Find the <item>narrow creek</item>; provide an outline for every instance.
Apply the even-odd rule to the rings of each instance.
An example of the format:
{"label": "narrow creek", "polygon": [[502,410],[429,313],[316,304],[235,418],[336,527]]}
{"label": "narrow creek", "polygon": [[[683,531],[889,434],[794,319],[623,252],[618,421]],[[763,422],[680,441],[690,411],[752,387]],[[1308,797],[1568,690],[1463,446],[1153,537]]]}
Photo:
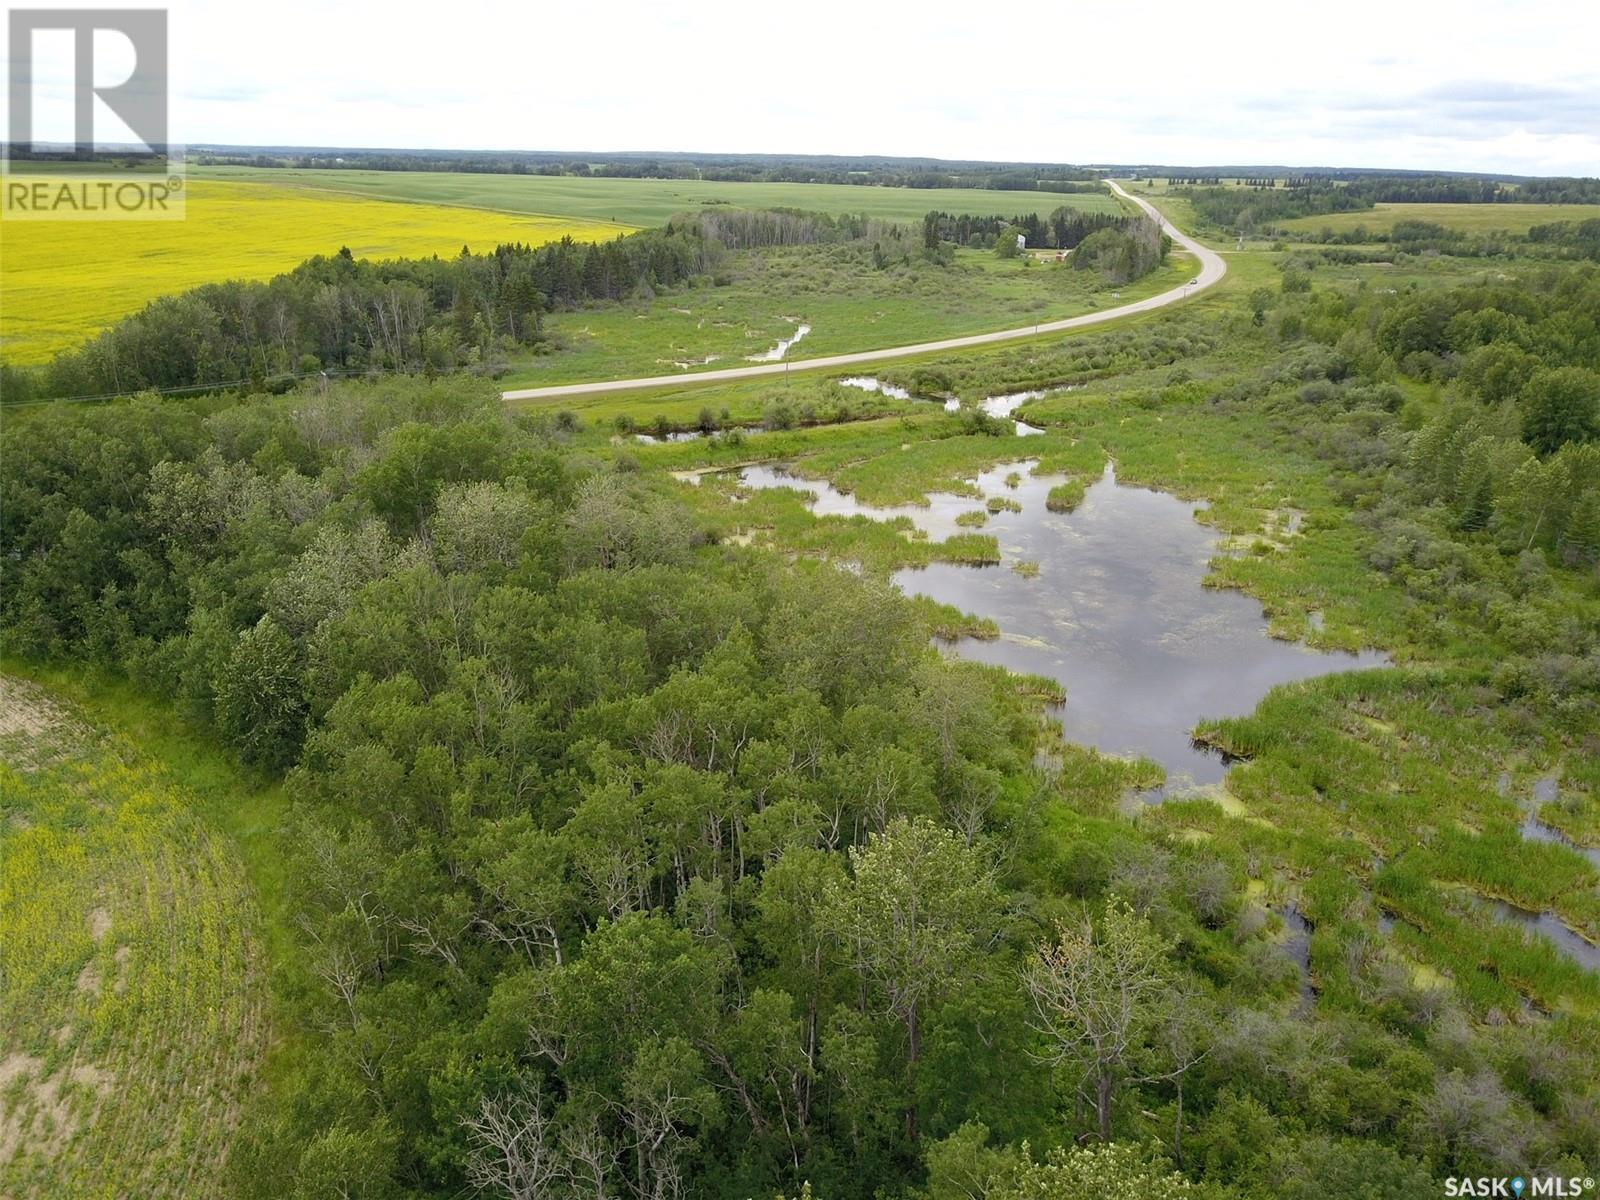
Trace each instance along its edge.
{"label": "narrow creek", "polygon": [[782,360],[793,346],[805,338],[811,331],[811,325],[799,322],[793,335],[786,339],[780,339],[774,348],[760,353],[746,356],[747,361],[754,362],[772,362]]}
{"label": "narrow creek", "polygon": [[1550,940],[1562,954],[1590,971],[1600,972],[1600,946],[1584,938],[1553,913],[1531,911],[1499,899],[1487,899],[1482,902],[1491,914],[1504,923],[1519,925],[1525,930]]}
{"label": "narrow creek", "polygon": [[1315,1005],[1318,993],[1311,974],[1311,924],[1296,906],[1290,905],[1278,911],[1284,923],[1284,928],[1281,945],[1285,953],[1295,965],[1299,978],[1299,1011],[1308,1013]]}
{"label": "narrow creek", "polygon": [[1538,814],[1543,805],[1556,801],[1559,796],[1558,775],[1551,774],[1536,779],[1533,784],[1531,799],[1522,803],[1524,818],[1520,828],[1521,835],[1525,840],[1564,846],[1582,855],[1596,868],[1600,868],[1600,848],[1580,846],[1559,830],[1541,820]]}
{"label": "narrow creek", "polygon": [[[940,405],[948,412],[959,412],[962,406],[959,399],[916,396],[907,389],[872,377],[856,376],[837,379],[839,385],[877,393],[899,400],[917,400]],[[1041,398],[1053,391],[1074,391],[1072,386],[1053,389],[1024,391],[987,397],[978,406],[988,416],[1004,419],[1010,417],[1017,408],[1028,401]],[[1016,419],[1015,431],[1018,436],[1032,436],[1042,434],[1046,431]]]}
{"label": "narrow creek", "polygon": [[[995,535],[1002,549],[1002,566],[979,567],[941,563],[898,571],[893,578],[901,588],[994,620],[1003,632],[998,640],[961,639],[949,652],[1059,681],[1068,698],[1056,711],[1066,739],[1114,754],[1147,756],[1166,768],[1169,782],[1151,800],[1220,782],[1227,766],[1220,754],[1192,742],[1189,731],[1203,717],[1247,714],[1273,685],[1387,663],[1380,652],[1330,653],[1270,638],[1259,602],[1239,592],[1201,587],[1217,545],[1217,535],[1193,519],[1197,506],[1162,492],[1119,484],[1110,466],[1073,513],[1050,513],[1045,497],[1061,477],[1030,475],[1036,461],[1003,464],[979,475],[975,482],[985,496],[1005,496],[1021,509],[992,514],[982,531]],[[983,507],[983,499],[934,493],[926,506],[870,507],[823,481],[799,480],[780,466],[757,466],[739,473],[744,487],[796,487],[816,497],[811,507],[817,515],[906,517],[934,541],[958,532],[957,516]],[[1032,578],[1011,568],[1022,561],[1039,565]],[[1021,476],[1016,488],[1005,483],[1012,474]]]}

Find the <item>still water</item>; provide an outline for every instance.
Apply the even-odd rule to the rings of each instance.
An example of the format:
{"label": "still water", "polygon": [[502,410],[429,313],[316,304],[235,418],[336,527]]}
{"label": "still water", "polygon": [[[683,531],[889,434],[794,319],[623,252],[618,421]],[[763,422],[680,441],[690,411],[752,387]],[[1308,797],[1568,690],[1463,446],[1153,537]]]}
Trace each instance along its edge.
{"label": "still water", "polygon": [[1520,926],[1523,930],[1547,939],[1565,956],[1588,970],[1600,972],[1600,947],[1584,938],[1553,913],[1527,910],[1498,899],[1482,901],[1490,913],[1503,922]]}
{"label": "still water", "polygon": [[783,465],[759,465],[743,469],[739,476],[741,487],[754,489],[784,488],[808,492],[814,497],[809,509],[817,516],[864,517],[885,522],[903,516],[932,541],[942,541],[964,530],[955,522],[959,514],[983,507],[983,500],[946,493],[932,493],[927,496],[928,504],[876,507],[863,504],[850,494],[839,490],[826,480],[803,479],[790,474]]}
{"label": "still water", "polygon": [[[1007,494],[1022,505],[1022,512],[996,514],[987,527],[1000,541],[1005,566],[978,568],[939,564],[897,573],[902,588],[998,621],[1003,634],[998,641],[963,640],[956,651],[964,656],[1054,678],[1067,690],[1060,716],[1067,739],[1119,755],[1144,755],[1167,768],[1167,795],[1220,781],[1227,767],[1219,754],[1193,744],[1189,732],[1200,718],[1249,714],[1272,686],[1338,671],[1385,665],[1383,654],[1327,653],[1269,637],[1259,602],[1237,591],[1201,587],[1218,539],[1193,518],[1197,506],[1160,491],[1119,485],[1110,467],[1073,513],[1049,513],[1044,499],[1055,478],[1027,476],[1015,491],[1004,488],[1003,477],[1016,467],[1002,467],[978,479],[985,494]],[[1039,574],[1029,580],[1008,567],[1019,560],[1039,563]]]}
{"label": "still water", "polygon": [[[1021,505],[1021,511],[993,514],[984,528],[1001,543],[1002,566],[978,567],[939,563],[896,573],[899,586],[997,622],[1003,634],[997,641],[963,639],[951,648],[961,656],[1055,678],[1068,696],[1058,712],[1067,739],[1115,754],[1147,756],[1167,768],[1166,796],[1220,781],[1227,768],[1220,755],[1191,743],[1190,731],[1200,718],[1247,714],[1275,684],[1387,663],[1383,654],[1327,653],[1269,637],[1259,602],[1238,592],[1201,587],[1217,543],[1216,534],[1193,519],[1197,506],[1155,490],[1120,485],[1109,467],[1072,514],[1048,512],[1045,496],[1060,477],[1030,475],[1034,461],[1002,465],[978,476],[976,483],[985,496],[1005,496]],[[957,532],[956,516],[983,507],[982,499],[935,493],[927,506],[871,507],[821,481],[798,480],[779,467],[761,466],[740,473],[745,487],[797,487],[818,497],[811,508],[819,515],[905,516],[936,541]],[[1038,576],[1029,579],[1010,567],[1023,560],[1039,564]],[[1004,482],[1013,472],[1022,478],[1015,489]]]}
{"label": "still water", "polygon": [[1557,829],[1540,820],[1538,813],[1541,806],[1559,800],[1559,781],[1557,775],[1553,774],[1534,780],[1531,798],[1523,802],[1524,815],[1521,830],[1522,836],[1531,841],[1565,846],[1583,855],[1592,864],[1600,870],[1600,847],[1589,847],[1579,846]]}

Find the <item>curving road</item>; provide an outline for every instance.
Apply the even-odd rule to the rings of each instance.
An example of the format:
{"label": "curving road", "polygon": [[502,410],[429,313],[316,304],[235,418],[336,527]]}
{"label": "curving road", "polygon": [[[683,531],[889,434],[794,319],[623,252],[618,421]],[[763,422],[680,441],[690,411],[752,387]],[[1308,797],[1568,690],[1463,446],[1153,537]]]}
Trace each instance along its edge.
{"label": "curving road", "polygon": [[1105,181],[1115,194],[1136,204],[1160,224],[1163,230],[1198,260],[1201,268],[1193,281],[1155,296],[1087,314],[1018,328],[908,345],[797,360],[692,373],[558,385],[504,391],[504,400],[517,401],[599,394],[603,393],[697,385],[855,366],[921,354],[988,345],[1091,326],[1179,302],[1214,285],[1226,274],[1226,264],[1220,256],[1174,227],[1149,203],[1124,191],[1116,182]]}

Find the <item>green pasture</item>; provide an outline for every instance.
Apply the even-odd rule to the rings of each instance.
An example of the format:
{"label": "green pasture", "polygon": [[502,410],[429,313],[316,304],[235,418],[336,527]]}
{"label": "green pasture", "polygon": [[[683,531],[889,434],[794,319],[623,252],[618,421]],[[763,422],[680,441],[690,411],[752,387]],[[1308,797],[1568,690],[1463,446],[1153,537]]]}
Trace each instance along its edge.
{"label": "green pasture", "polygon": [[317,189],[389,200],[406,200],[523,213],[580,217],[634,227],[659,225],[677,213],[711,204],[747,208],[790,207],[835,214],[854,213],[901,221],[918,220],[929,211],[1009,216],[1033,212],[1043,216],[1063,205],[1092,212],[1119,212],[1118,201],[1111,194],[1034,192],[954,188],[924,189],[834,184],[753,183],[431,172],[406,172],[213,166],[192,168],[195,177]]}

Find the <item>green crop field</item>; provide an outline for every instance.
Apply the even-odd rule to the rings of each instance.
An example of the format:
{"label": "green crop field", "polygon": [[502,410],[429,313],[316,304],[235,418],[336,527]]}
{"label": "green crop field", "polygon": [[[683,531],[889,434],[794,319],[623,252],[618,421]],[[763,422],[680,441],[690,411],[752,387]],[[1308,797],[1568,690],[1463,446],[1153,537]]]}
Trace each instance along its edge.
{"label": "green crop field", "polygon": [[443,204],[384,203],[377,199],[260,185],[226,184],[207,179],[191,183],[185,219],[178,221],[114,222],[0,221],[0,349],[10,364],[43,362],[156,299],[203,285],[233,279],[263,279],[291,270],[312,255],[333,255],[346,246],[357,257],[380,259],[454,253],[464,244],[487,248],[504,240],[540,244],[570,236],[581,241],[608,237],[613,230],[595,221],[482,211]]}
{"label": "green crop field", "polygon": [[1478,235],[1498,233],[1523,234],[1536,225],[1564,221],[1576,222],[1600,217],[1600,205],[1495,203],[1488,204],[1421,203],[1379,203],[1370,210],[1294,218],[1280,223],[1284,230],[1317,233],[1326,230],[1340,232],[1361,228],[1371,231],[1375,237],[1386,235],[1399,221],[1424,221]]}
{"label": "green crop field", "polygon": [[266,1041],[266,983],[259,916],[236,845],[202,816],[196,795],[126,739],[92,727],[35,684],[0,675],[0,856],[5,862],[0,908],[0,1193],[8,1197],[215,1196],[244,1099],[257,1076]]}
{"label": "green crop field", "polygon": [[1043,215],[1063,205],[1093,212],[1119,212],[1118,201],[1108,193],[1080,194],[972,189],[927,189],[829,184],[745,183],[433,172],[401,172],[212,166],[194,168],[196,178],[264,183],[392,200],[404,200],[643,226],[660,225],[676,213],[716,203],[745,208],[791,207],[834,214],[857,213],[893,220],[917,220],[930,211],[1008,216],[1035,213]]}

